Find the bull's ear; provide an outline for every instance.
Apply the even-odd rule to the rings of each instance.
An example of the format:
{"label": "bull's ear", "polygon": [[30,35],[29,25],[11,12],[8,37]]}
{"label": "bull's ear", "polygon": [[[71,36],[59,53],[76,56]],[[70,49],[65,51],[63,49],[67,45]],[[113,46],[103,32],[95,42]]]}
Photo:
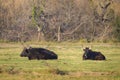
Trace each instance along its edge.
{"label": "bull's ear", "polygon": [[32,49],[31,45],[29,48],[30,49]]}
{"label": "bull's ear", "polygon": [[28,49],[32,49],[32,47],[30,46],[28,47],[26,48]]}
{"label": "bull's ear", "polygon": [[86,47],[84,47],[83,50],[84,52],[86,49]]}
{"label": "bull's ear", "polygon": [[24,49],[27,49],[25,46]]}
{"label": "bull's ear", "polygon": [[25,53],[29,53],[29,49],[24,50],[27,52]]}
{"label": "bull's ear", "polygon": [[23,49],[25,52],[27,48],[25,47]]}
{"label": "bull's ear", "polygon": [[85,48],[82,50],[85,51]]}
{"label": "bull's ear", "polygon": [[91,50],[93,48],[90,47],[89,49]]}
{"label": "bull's ear", "polygon": [[88,47],[84,47],[83,51],[86,51],[86,49],[90,49]]}
{"label": "bull's ear", "polygon": [[89,50],[89,47],[86,47],[82,50],[84,51]]}
{"label": "bull's ear", "polygon": [[31,48],[27,49],[26,48],[26,52],[29,54],[31,52]]}

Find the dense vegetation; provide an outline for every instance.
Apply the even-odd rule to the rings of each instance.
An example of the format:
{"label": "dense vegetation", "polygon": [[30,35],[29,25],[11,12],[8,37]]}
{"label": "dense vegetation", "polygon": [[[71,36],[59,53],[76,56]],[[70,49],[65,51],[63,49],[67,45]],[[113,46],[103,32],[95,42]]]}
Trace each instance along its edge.
{"label": "dense vegetation", "polygon": [[89,42],[96,41],[100,41],[104,42],[109,41],[120,41],[120,9],[120,1],[118,0],[0,0],[0,37],[1,41],[32,41],[30,40],[37,41],[43,40],[48,41],[64,41],[77,40]]}

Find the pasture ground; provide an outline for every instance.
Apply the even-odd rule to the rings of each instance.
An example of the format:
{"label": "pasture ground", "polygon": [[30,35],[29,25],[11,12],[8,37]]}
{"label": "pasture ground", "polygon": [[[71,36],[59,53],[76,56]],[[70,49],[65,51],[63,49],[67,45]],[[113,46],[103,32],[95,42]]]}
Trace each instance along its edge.
{"label": "pasture ground", "polygon": [[[120,80],[120,45],[118,44],[108,44],[102,43],[96,44],[88,43],[90,44],[71,43],[43,43],[45,44],[39,43],[26,43],[29,44],[33,47],[43,47],[51,50],[58,54],[59,58],[58,60],[28,60],[28,58],[19,56],[21,52],[23,49],[22,45],[19,43],[0,43],[0,80]],[[82,58],[83,53],[82,48],[86,46],[91,46],[92,48],[92,50],[99,51],[100,51],[106,56],[107,60],[105,61],[97,61],[89,60],[83,61]]]}

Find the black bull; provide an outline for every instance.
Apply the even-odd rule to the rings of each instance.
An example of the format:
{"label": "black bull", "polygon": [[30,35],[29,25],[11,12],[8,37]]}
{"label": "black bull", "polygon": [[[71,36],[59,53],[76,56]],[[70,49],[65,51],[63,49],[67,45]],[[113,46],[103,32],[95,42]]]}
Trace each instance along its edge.
{"label": "black bull", "polygon": [[36,59],[40,60],[41,59],[47,60],[48,59],[58,59],[58,56],[53,52],[49,50],[42,48],[35,48],[29,47],[31,48],[26,49],[28,48],[24,48],[21,54],[19,55],[22,57],[28,57],[29,60]]}
{"label": "black bull", "polygon": [[106,60],[105,56],[100,52],[93,51],[87,47],[84,49],[83,48],[84,53],[83,56],[83,60]]}

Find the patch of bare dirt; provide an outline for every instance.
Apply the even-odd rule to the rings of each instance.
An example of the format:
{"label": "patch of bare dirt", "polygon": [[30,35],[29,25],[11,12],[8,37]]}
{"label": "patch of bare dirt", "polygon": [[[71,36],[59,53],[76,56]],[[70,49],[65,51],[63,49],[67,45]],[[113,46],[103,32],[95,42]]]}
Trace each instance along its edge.
{"label": "patch of bare dirt", "polygon": [[115,75],[117,73],[113,72],[71,72],[68,74],[74,77],[85,76],[102,76],[111,75]]}

